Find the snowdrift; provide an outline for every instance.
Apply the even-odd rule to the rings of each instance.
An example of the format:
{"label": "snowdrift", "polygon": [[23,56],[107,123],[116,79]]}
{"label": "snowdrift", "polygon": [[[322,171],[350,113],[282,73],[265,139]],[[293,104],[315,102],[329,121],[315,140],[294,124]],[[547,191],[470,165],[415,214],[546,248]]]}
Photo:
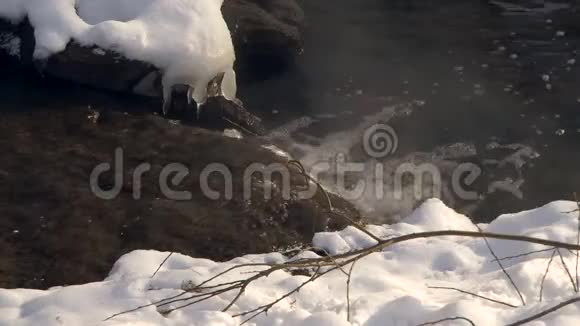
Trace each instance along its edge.
{"label": "snowdrift", "polygon": [[[251,321],[249,325],[382,325],[415,325],[450,317],[466,317],[478,325],[504,325],[529,316],[576,295],[560,260],[555,259],[543,287],[543,301],[539,302],[540,284],[551,255],[550,251],[504,260],[504,266],[520,289],[527,306],[512,308],[457,292],[430,288],[435,287],[454,287],[518,306],[519,298],[492,257],[483,239],[472,239],[456,237],[442,237],[417,240],[401,243],[367,257],[357,263],[352,276],[350,291],[351,324],[347,322],[346,277],[341,271],[335,271],[309,284],[262,315]],[[232,315],[269,303],[304,282],[308,277],[279,271],[252,284],[227,314],[221,311],[235,296],[235,292],[223,294],[164,316],[151,306],[102,322],[115,313],[149,304],[182,293],[181,289],[189,284],[198,284],[238,264],[257,263],[280,263],[292,259],[317,256],[314,252],[304,251],[297,257],[289,258],[279,253],[245,256],[223,263],[174,254],[166,261],[156,275],[151,277],[168,254],[154,251],[135,251],[120,258],[105,281],[97,283],[55,288],[44,291],[20,289],[0,291],[0,325],[239,325],[243,319]],[[560,201],[535,210],[501,216],[489,225],[479,225],[484,231],[531,236],[576,244],[577,227],[576,203]],[[453,211],[435,198],[425,203],[401,223],[393,225],[370,225],[367,229],[383,238],[418,232],[438,230],[478,231],[468,218]],[[370,246],[376,242],[359,230],[351,227],[339,232],[316,234],[313,244],[335,254]],[[535,321],[532,325],[578,325],[580,321],[580,304],[573,304]],[[498,257],[510,256],[546,248],[538,245],[500,240],[488,240]],[[248,267],[225,275],[212,284],[228,282],[250,277],[262,267]],[[574,269],[575,253],[563,250],[562,254],[570,269]],[[467,321],[457,319],[444,325],[467,325]]]}

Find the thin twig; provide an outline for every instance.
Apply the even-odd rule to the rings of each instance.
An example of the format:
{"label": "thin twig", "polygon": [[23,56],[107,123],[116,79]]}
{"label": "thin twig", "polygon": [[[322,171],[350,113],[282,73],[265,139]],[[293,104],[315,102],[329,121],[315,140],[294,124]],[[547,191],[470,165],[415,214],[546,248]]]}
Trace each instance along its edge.
{"label": "thin twig", "polygon": [[267,267],[271,266],[270,264],[260,263],[253,263],[249,264],[244,264],[236,265],[221,272],[203,282],[199,284],[196,288],[201,288],[210,282],[234,270],[243,268],[248,267],[254,267],[263,266]]}
{"label": "thin twig", "polygon": [[[186,304],[169,309],[163,312],[165,314],[169,314],[174,311],[185,308],[200,302],[205,301],[228,291],[224,290],[221,290],[219,291],[213,292],[205,294],[198,295],[190,297],[188,300],[191,300],[192,298],[196,298],[197,300],[190,302]],[[162,305],[166,305],[170,303],[165,303]]]}
{"label": "thin twig", "polygon": [[160,300],[149,304],[139,306],[135,308],[117,313],[110,316],[103,320],[103,322],[105,322],[118,316],[138,311],[139,310],[153,306],[157,306],[159,304],[163,303],[164,301],[176,299],[188,293],[189,292],[183,292],[177,295]]}
{"label": "thin twig", "polygon": [[434,289],[438,289],[451,290],[466,294],[482,299],[499,304],[507,306],[513,308],[518,308],[518,306],[498,300],[490,298],[471,292],[451,287],[427,286],[429,287],[427,288]]}
{"label": "thin twig", "polygon": [[564,259],[564,258],[559,249],[556,249],[557,252],[559,256],[564,269],[567,274],[575,292],[577,292],[577,289],[576,284],[568,267]]}
{"label": "thin twig", "polygon": [[[498,257],[493,250],[489,242],[485,236],[483,238],[487,247],[501,269],[502,271],[509,281],[514,289],[517,293],[521,301],[522,305],[526,305],[525,301],[521,292],[510,275],[506,270],[501,262]],[[476,226],[480,233],[483,233],[482,229],[476,224],[474,223],[475,227]]]}
{"label": "thin twig", "polygon": [[518,326],[523,325],[530,322],[547,315],[573,303],[580,302],[580,297],[576,297],[563,302],[546,310],[542,311],[541,312],[529,317],[515,322],[507,325],[505,326]]}
{"label": "thin twig", "polygon": [[279,302],[285,299],[295,293],[299,292],[303,287],[329,272],[329,271],[319,274],[320,268],[318,268],[312,276],[306,281],[291,291],[288,292],[284,295],[280,297],[276,300],[270,303],[256,308],[249,311],[243,312],[232,316],[235,317],[243,317],[251,314],[256,313],[249,318],[243,321],[241,324],[242,325],[248,322],[260,314],[266,312]]}
{"label": "thin twig", "polygon": [[[317,275],[313,275],[312,281],[331,271],[340,269],[336,266],[345,266],[372,254],[383,250],[396,244],[417,239],[421,239],[446,236],[459,236],[475,238],[489,238],[502,240],[517,241],[543,245],[555,248],[574,250],[579,250],[580,246],[576,244],[572,244],[549,240],[517,235],[478,232],[454,230],[443,230],[408,234],[382,240],[376,244],[367,248],[359,249],[329,257],[322,257],[302,260],[298,262],[288,262],[280,264],[270,264],[262,263],[242,264],[231,267],[211,277],[198,285],[189,292],[185,292],[171,298],[167,298],[161,301],[157,304],[153,303],[142,307],[129,310],[110,316],[107,320],[120,315],[138,310],[145,307],[156,305],[159,307],[179,302],[187,302],[191,300],[204,301],[198,299],[206,299],[228,292],[238,290],[245,284],[267,276],[276,271],[292,268],[318,268],[329,267],[329,270]],[[241,268],[263,266],[267,269],[247,279],[236,282],[230,282],[228,286],[219,285],[215,286],[213,292],[203,293],[199,293],[183,298],[184,294],[203,290],[208,283],[216,280],[222,276]],[[173,309],[169,311],[172,311],[194,303],[189,302],[188,304]]]}
{"label": "thin twig", "polygon": [[471,325],[472,326],[476,326],[474,322],[469,319],[465,317],[448,317],[450,318],[446,318],[439,320],[431,322],[428,322],[417,325],[418,326],[423,326],[434,325],[449,321],[454,321],[461,320],[465,321]]}
{"label": "thin twig", "polygon": [[[520,254],[517,255],[504,257],[499,259],[499,261],[503,261],[508,260],[520,258],[528,256],[534,254],[546,252],[554,250],[554,248],[546,248],[548,249],[543,249],[529,252]],[[496,262],[498,260],[494,259],[490,261],[492,262]]]}
{"label": "thin twig", "polygon": [[350,225],[356,228],[370,237],[376,241],[380,243],[381,239],[367,230],[358,223],[349,217],[343,214],[339,214],[335,211],[331,201],[330,197],[327,192],[320,183],[307,173],[306,172],[304,166],[298,160],[292,160],[288,162],[289,165],[293,165],[297,167],[302,175],[312,182],[317,185],[318,189],[323,193],[327,201],[328,207],[331,214],[337,215],[342,218],[346,220]]}
{"label": "thin twig", "polygon": [[[286,163],[290,166],[294,166],[298,169],[300,174],[304,177],[307,185],[309,185],[311,181],[316,184],[318,189],[325,195],[327,201],[328,209],[331,213],[333,210],[333,206],[329,196],[324,190],[319,183],[318,183],[307,173],[305,168],[301,162],[297,160],[291,160]],[[318,217],[316,215],[312,221],[312,234],[316,233],[316,226]]]}
{"label": "thin twig", "polygon": [[349,273],[346,272],[330,254],[326,249],[319,247],[313,247],[309,249],[315,250],[319,250],[322,251],[327,255],[325,256],[329,257],[332,261],[339,269],[344,275],[349,276]]}
{"label": "thin twig", "polygon": [[543,297],[543,293],[544,283],[546,279],[549,272],[550,267],[554,258],[556,253],[556,249],[553,249],[552,255],[551,256],[549,260],[544,274],[541,280],[540,288],[539,301],[542,302]]}
{"label": "thin twig", "polygon": [[357,261],[354,261],[351,266],[349,270],[348,275],[346,287],[347,293],[346,292],[347,300],[347,321],[350,322],[351,320],[350,300],[350,287],[353,270]]}
{"label": "thin twig", "polygon": [[244,127],[237,123],[236,123],[229,119],[224,117],[221,117],[223,120],[240,129],[241,129],[247,133],[254,136],[258,136],[259,135],[252,131]]}
{"label": "thin twig", "polygon": [[168,260],[173,254],[173,252],[170,252],[167,256],[158,267],[151,277],[152,278],[154,278],[159,271],[162,267]]}
{"label": "thin twig", "polygon": [[[360,249],[333,256],[334,259],[340,259],[362,254],[366,255],[383,250],[396,244],[417,239],[423,239],[435,237],[452,236],[460,236],[474,238],[487,238],[501,240],[524,242],[542,245],[557,248],[576,250],[580,249],[579,245],[544,239],[526,236],[506,234],[468,231],[458,230],[442,230],[438,231],[433,231],[413,233],[408,234],[383,240],[376,244],[367,248]],[[328,257],[322,257],[309,260],[309,262],[314,263],[320,261],[328,261]]]}
{"label": "thin twig", "polygon": [[[576,286],[577,284],[576,290],[577,294],[580,290],[579,269],[580,250],[576,250],[576,257],[575,272]],[[580,201],[578,201],[578,198],[576,193],[574,193],[574,198],[576,203],[578,207],[577,232],[577,240],[576,244],[580,247]]]}

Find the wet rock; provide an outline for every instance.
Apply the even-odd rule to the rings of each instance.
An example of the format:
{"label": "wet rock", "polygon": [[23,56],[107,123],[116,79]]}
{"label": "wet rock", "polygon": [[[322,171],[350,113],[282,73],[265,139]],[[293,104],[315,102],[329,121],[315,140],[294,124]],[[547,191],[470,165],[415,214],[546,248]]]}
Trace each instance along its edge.
{"label": "wet rock", "polygon": [[259,69],[263,72],[270,70],[278,70],[291,62],[293,58],[301,52],[303,47],[303,37],[302,30],[304,26],[304,12],[295,0],[225,0],[222,11],[232,33],[232,37],[236,48],[238,66],[241,73],[254,73]]}
{"label": "wet rock", "polygon": [[27,20],[15,25],[0,19],[0,60],[6,64],[20,63],[24,69],[33,68],[43,75],[57,78],[97,88],[148,96],[160,96],[161,82],[160,84],[161,73],[154,67],[147,63],[127,59],[118,53],[93,46],[89,47],[84,47],[73,41],[69,43],[64,51],[54,54],[46,60],[38,61],[33,59],[33,55],[35,44],[33,28]]}
{"label": "wet rock", "polygon": [[188,100],[188,93],[189,87],[186,85],[177,85],[173,87],[172,98],[172,103],[167,116],[179,120],[208,129],[224,131],[226,129],[235,129],[249,136],[263,136],[266,132],[262,120],[244,108],[243,103],[239,100],[231,101],[222,96],[210,96],[207,101],[198,108],[197,103],[192,100]]}
{"label": "wet rock", "polygon": [[222,96],[209,98],[207,102],[201,107],[198,119],[198,123],[206,128],[211,128],[221,130],[228,128],[232,129],[236,129],[248,135],[260,136],[265,135],[266,131],[260,119],[243,108],[243,106],[236,102],[230,101]]}
{"label": "wet rock", "polygon": [[[197,257],[225,260],[241,255],[275,250],[309,242],[314,231],[324,230],[328,226],[343,227],[344,223],[335,218],[329,221],[328,202],[320,192],[314,198],[301,200],[296,196],[307,181],[294,169],[290,169],[290,197],[284,197],[283,177],[275,173],[270,184],[258,175],[244,176],[246,169],[253,163],[286,165],[288,160],[263,147],[264,141],[257,138],[238,139],[226,137],[221,133],[181,125],[150,114],[135,115],[81,108],[67,110],[45,110],[30,112],[0,112],[0,148],[4,157],[0,162],[0,225],[0,287],[25,287],[44,288],[56,285],[82,283],[103,279],[118,256],[135,249],[153,249],[179,252]],[[104,190],[119,189],[118,194],[109,200],[99,198],[91,190],[90,176],[97,164],[106,163],[116,166],[115,152],[122,148],[122,166],[101,174],[93,184]],[[191,197],[181,201],[169,195],[160,180],[163,169],[169,164],[181,164],[190,173],[176,183],[176,171],[168,174],[168,189],[175,191],[189,191]],[[209,197],[200,183],[202,172],[211,163],[232,172],[232,200],[225,199],[226,181],[220,173],[211,173],[207,178],[207,187],[213,191]],[[339,211],[355,218],[359,215],[351,204],[331,194],[332,205]],[[250,181],[251,192],[249,198],[244,197],[245,181]],[[265,198],[264,182],[272,188],[271,199]],[[135,178],[135,172],[145,167],[142,178]],[[122,170],[121,182],[116,181],[116,174]],[[217,193],[219,198],[209,198]]]}
{"label": "wet rock", "polygon": [[43,73],[51,76],[94,87],[123,92],[130,92],[142,95],[153,96],[158,96],[161,85],[160,80],[161,74],[154,66],[140,61],[130,60],[114,52],[101,49],[95,46],[91,47],[84,47],[72,41],[64,51],[53,55],[45,62],[41,63]]}

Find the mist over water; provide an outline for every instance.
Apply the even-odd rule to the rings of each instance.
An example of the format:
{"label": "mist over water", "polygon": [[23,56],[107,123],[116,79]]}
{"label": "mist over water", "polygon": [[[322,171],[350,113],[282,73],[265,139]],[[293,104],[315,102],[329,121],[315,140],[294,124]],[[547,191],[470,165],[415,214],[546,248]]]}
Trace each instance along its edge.
{"label": "mist over water", "polygon": [[[557,199],[570,199],[580,183],[577,167],[580,160],[580,86],[577,53],[580,42],[580,20],[577,5],[561,1],[524,2],[506,1],[493,3],[482,1],[334,1],[331,7],[326,1],[303,1],[308,17],[305,52],[297,61],[297,68],[266,83],[244,85],[241,90],[249,105],[265,111],[266,120],[276,127],[303,117],[312,118],[313,122],[291,134],[281,145],[307,166],[341,153],[351,160],[363,161],[372,166],[376,159],[363,155],[360,144],[365,128],[375,123],[386,123],[396,131],[400,143],[396,152],[382,160],[387,173],[383,181],[389,184],[388,175],[404,162],[431,163],[441,168],[444,184],[451,170],[467,161],[481,167],[483,175],[474,186],[482,196],[476,201],[457,200],[453,194],[443,196],[446,203],[481,221],[488,221],[503,213],[533,208]],[[357,203],[373,220],[386,221],[403,216],[418,203],[413,199],[376,201],[373,196],[363,196]],[[373,179],[373,173],[367,171],[352,178]],[[321,181],[331,190],[334,182],[328,177]]]}

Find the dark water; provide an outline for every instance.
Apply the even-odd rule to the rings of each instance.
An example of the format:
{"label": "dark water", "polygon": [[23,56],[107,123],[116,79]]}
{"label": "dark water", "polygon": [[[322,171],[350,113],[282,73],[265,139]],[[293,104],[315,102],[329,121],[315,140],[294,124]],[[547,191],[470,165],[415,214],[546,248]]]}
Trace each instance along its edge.
{"label": "dark water", "polygon": [[301,115],[321,116],[318,122],[297,133],[318,137],[344,132],[359,124],[363,117],[380,111],[384,107],[405,103],[421,103],[388,122],[396,131],[399,139],[398,158],[417,152],[432,153],[439,148],[457,143],[470,144],[477,148],[476,159],[486,161],[490,144],[525,147],[538,153],[538,158],[525,158],[525,164],[510,176],[510,180],[520,179],[523,198],[518,198],[510,193],[494,193],[468,212],[480,220],[488,220],[501,213],[529,209],[553,200],[568,199],[580,188],[580,59],[577,54],[580,38],[580,15],[578,3],[561,1],[513,1],[512,6],[491,4],[487,1],[427,1],[339,0],[335,1],[311,0],[303,2],[308,18],[305,53],[297,60],[297,67],[283,76],[263,83],[248,86],[243,91],[248,103],[267,112],[276,111],[267,117],[276,124],[282,124]]}
{"label": "dark water", "polygon": [[[578,3],[517,1],[525,7],[506,9],[482,0],[442,0],[438,1],[390,0],[309,0],[302,3],[308,17],[305,51],[296,61],[296,66],[267,80],[241,84],[240,95],[249,109],[260,113],[270,127],[276,127],[306,116],[316,121],[295,132],[285,144],[307,142],[311,152],[325,149],[333,135],[347,136],[350,140],[361,137],[360,123],[366,117],[375,115],[377,120],[387,121],[398,133],[399,147],[392,159],[396,160],[414,153],[432,153],[451,144],[468,144],[477,149],[476,159],[485,160],[490,143],[526,146],[539,154],[539,158],[527,159],[514,178],[522,178],[523,199],[508,193],[491,195],[469,212],[479,219],[488,220],[502,213],[532,208],[553,200],[569,198],[580,188],[580,91],[578,47],[580,43],[580,16]],[[41,81],[8,69],[0,79],[0,95],[3,99],[3,110],[62,110],[88,105],[126,111],[152,111],[158,103],[129,96],[103,93],[64,83]],[[376,114],[393,107],[399,108],[385,116]],[[308,151],[298,152],[300,158],[311,156]]]}

